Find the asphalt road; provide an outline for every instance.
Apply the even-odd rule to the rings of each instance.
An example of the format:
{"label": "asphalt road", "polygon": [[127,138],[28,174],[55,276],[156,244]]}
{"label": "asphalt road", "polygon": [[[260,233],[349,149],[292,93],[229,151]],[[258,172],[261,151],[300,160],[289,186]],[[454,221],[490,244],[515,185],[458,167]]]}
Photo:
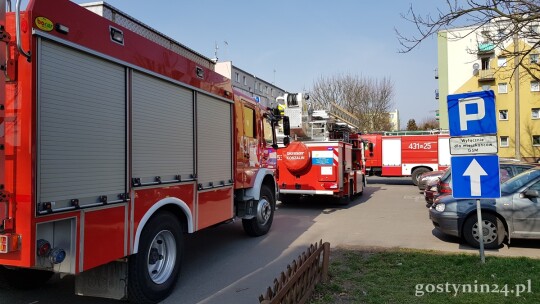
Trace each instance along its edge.
{"label": "asphalt road", "polygon": [[[321,240],[330,242],[332,247],[389,247],[414,248],[440,251],[477,253],[477,250],[460,243],[458,239],[437,234],[429,220],[423,197],[416,187],[407,179],[370,178],[364,194],[347,206],[337,206],[324,201],[305,200],[289,205],[278,204],[272,229],[268,235],[256,239],[245,236],[240,222],[221,226],[201,231],[187,237],[185,257],[181,276],[174,292],[164,303],[258,303],[258,297],[286,267],[295,258],[311,244]],[[10,290],[0,287],[0,303],[119,303],[111,300],[75,296],[73,275],[62,278],[56,277],[40,289],[29,291]],[[488,251],[487,255],[540,257],[540,242],[513,240],[510,248]]]}

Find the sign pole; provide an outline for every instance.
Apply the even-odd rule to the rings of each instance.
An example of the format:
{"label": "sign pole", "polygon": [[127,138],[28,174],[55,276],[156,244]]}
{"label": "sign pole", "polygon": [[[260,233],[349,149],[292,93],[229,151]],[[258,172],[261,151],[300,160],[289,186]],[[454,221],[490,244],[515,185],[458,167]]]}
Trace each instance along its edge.
{"label": "sign pole", "polygon": [[481,258],[481,263],[483,264],[485,263],[484,244],[484,243],[483,222],[481,213],[480,200],[481,199],[477,199],[476,201],[477,213],[478,225],[479,245],[480,256]]}

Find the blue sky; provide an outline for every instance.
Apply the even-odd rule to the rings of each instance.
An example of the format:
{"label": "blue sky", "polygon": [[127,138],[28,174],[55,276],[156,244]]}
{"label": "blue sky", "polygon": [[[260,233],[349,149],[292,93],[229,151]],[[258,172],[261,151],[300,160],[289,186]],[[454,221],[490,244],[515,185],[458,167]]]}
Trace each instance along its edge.
{"label": "blue sky", "polygon": [[[323,76],[333,76],[339,74],[349,74],[375,78],[389,77],[393,81],[395,93],[392,106],[400,111],[401,126],[405,127],[408,119],[414,118],[418,121],[434,115],[437,105],[434,92],[438,85],[433,75],[437,64],[437,49],[435,36],[429,39],[409,54],[398,54],[399,44],[393,28],[397,28],[405,33],[416,34],[413,26],[400,17],[400,13],[407,13],[410,1],[383,0],[375,1],[341,0],[334,1],[304,0],[289,0],[255,1],[251,0],[225,1],[207,0],[189,1],[165,0],[153,1],[131,0],[108,0],[110,4],[202,54],[210,58],[214,58],[214,44],[219,44],[218,56],[220,60],[231,60],[234,65],[278,86],[289,92],[308,91],[316,80]],[[425,13],[432,12],[445,1],[414,0],[414,7]],[[76,3],[90,2],[77,0]]]}

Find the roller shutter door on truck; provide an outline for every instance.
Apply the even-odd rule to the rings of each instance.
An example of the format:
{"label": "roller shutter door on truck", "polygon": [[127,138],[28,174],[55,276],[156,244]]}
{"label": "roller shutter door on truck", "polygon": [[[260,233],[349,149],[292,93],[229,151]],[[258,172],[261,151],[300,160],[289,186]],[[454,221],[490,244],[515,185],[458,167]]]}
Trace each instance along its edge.
{"label": "roller shutter door on truck", "polygon": [[126,82],[124,67],[41,38],[38,45],[37,70],[38,68],[37,111],[38,126],[37,137],[38,144],[37,157],[37,186],[38,202],[54,202],[53,211],[71,208],[71,199],[78,199],[81,207],[99,204],[101,198],[106,196],[109,203],[118,199],[118,195],[126,192]]}
{"label": "roller shutter door on truck", "polygon": [[132,141],[133,169],[132,176],[139,179],[141,184],[156,183],[156,176],[163,182],[182,180],[180,181],[193,180],[194,170],[194,121],[193,116],[194,103],[193,91],[162,79],[134,71],[132,77]]}
{"label": "roller shutter door on truck", "polygon": [[197,93],[197,141],[198,145],[197,150],[198,177],[199,183],[203,188],[224,184],[231,185],[233,180],[232,171],[233,132],[232,127],[232,104],[228,102],[202,93]]}

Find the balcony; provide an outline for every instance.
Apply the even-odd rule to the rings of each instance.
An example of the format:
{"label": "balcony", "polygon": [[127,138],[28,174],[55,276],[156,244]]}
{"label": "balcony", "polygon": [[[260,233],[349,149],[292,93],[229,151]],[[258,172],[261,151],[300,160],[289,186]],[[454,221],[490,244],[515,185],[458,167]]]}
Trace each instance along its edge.
{"label": "balcony", "polygon": [[479,70],[479,72],[478,76],[479,76],[478,80],[479,82],[494,81],[495,79],[495,70],[493,69],[486,69],[484,70]]}
{"label": "balcony", "polygon": [[435,91],[435,99],[438,100],[439,98],[439,91],[437,88]]}

